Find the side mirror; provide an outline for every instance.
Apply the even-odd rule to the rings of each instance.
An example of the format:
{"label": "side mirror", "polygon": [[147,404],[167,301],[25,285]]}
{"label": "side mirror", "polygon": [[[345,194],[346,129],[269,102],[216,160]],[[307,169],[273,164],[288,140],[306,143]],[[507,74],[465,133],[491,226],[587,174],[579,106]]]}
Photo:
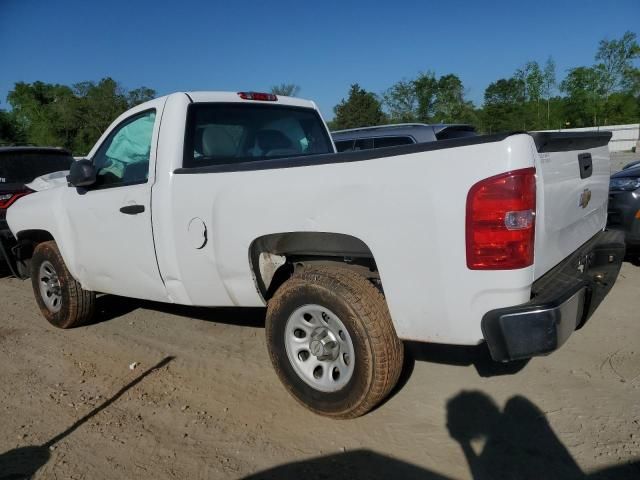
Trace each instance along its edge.
{"label": "side mirror", "polygon": [[82,159],[71,163],[70,172],[67,178],[69,186],[80,187],[87,187],[96,183],[96,175],[97,173],[95,167],[91,161],[86,159]]}

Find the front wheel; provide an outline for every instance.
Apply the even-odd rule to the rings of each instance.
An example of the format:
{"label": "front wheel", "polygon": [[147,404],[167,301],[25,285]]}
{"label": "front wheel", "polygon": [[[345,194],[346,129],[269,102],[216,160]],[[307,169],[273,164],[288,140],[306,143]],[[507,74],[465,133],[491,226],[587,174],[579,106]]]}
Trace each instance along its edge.
{"label": "front wheel", "polygon": [[70,274],[54,241],[40,243],[36,248],[31,263],[31,277],[34,294],[38,305],[44,317],[54,326],[65,329],[80,326],[92,318],[95,306],[95,292],[83,290],[78,282]]}
{"label": "front wheel", "polygon": [[384,297],[378,289],[364,277],[344,268],[310,267],[297,273],[280,287],[268,304],[266,327],[267,344],[272,362],[280,379],[287,389],[299,402],[316,413],[336,418],[353,418],[363,415],[380,403],[397,383],[403,363],[403,345],[396,335]]}

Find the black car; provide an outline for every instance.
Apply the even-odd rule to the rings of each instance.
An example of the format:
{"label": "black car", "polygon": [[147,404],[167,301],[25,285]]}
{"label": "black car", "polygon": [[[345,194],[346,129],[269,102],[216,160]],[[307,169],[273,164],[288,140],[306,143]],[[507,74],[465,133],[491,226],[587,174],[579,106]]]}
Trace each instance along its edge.
{"label": "black car", "polygon": [[63,149],[46,147],[0,147],[0,244],[0,263],[5,260],[3,252],[9,247],[12,237],[6,222],[6,210],[18,199],[32,191],[25,185],[30,183],[37,177],[54,172],[68,170],[73,160],[71,153]]}
{"label": "black car", "polygon": [[414,124],[397,124],[358,128],[331,132],[337,151],[342,152],[375,149],[380,148],[419,143],[425,143],[455,138],[477,136],[474,126],[462,124]]}
{"label": "black car", "polygon": [[640,162],[639,164],[631,165],[611,176],[610,185],[608,216],[608,227],[611,229],[621,230],[625,232],[628,251],[633,254],[640,253]]}

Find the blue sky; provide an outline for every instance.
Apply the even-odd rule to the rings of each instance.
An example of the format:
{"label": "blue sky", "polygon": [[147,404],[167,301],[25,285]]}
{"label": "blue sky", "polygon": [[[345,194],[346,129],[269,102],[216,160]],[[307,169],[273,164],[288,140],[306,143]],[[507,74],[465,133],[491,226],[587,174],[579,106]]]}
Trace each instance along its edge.
{"label": "blue sky", "polygon": [[600,38],[619,38],[627,29],[640,34],[640,0],[531,1],[438,1],[354,2],[327,0],[313,2],[274,0],[270,2],[128,0],[92,1],[0,0],[0,108],[7,108],[6,95],[16,81],[41,81],[68,84],[110,76],[129,89],[146,85],[163,94],[183,90],[264,90],[283,81],[301,85],[300,96],[316,100],[325,116],[332,118],[332,107],[345,96],[350,84],[357,82],[365,89],[380,93],[399,79],[412,77],[421,71],[433,70],[438,75],[454,73],[462,77],[469,99],[480,105],[486,85],[499,78],[507,77],[528,60],[544,62],[550,54],[556,59],[559,77],[570,67],[591,64]]}

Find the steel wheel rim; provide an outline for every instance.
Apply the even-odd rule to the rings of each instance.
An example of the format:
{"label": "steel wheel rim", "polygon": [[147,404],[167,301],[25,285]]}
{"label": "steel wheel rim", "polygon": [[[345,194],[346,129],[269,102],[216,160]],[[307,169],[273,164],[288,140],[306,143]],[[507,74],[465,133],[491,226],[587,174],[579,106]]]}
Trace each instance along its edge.
{"label": "steel wheel rim", "polygon": [[308,385],[319,391],[326,392],[335,392],[345,387],[353,375],[355,360],[355,354],[352,340],[346,327],[339,317],[328,309],[319,305],[309,304],[298,308],[288,318],[285,328],[285,346],[288,359],[297,375]]}
{"label": "steel wheel rim", "polygon": [[62,291],[58,275],[52,263],[48,261],[44,261],[40,266],[39,271],[39,283],[41,298],[48,310],[53,313],[56,313],[60,311],[62,304]]}

